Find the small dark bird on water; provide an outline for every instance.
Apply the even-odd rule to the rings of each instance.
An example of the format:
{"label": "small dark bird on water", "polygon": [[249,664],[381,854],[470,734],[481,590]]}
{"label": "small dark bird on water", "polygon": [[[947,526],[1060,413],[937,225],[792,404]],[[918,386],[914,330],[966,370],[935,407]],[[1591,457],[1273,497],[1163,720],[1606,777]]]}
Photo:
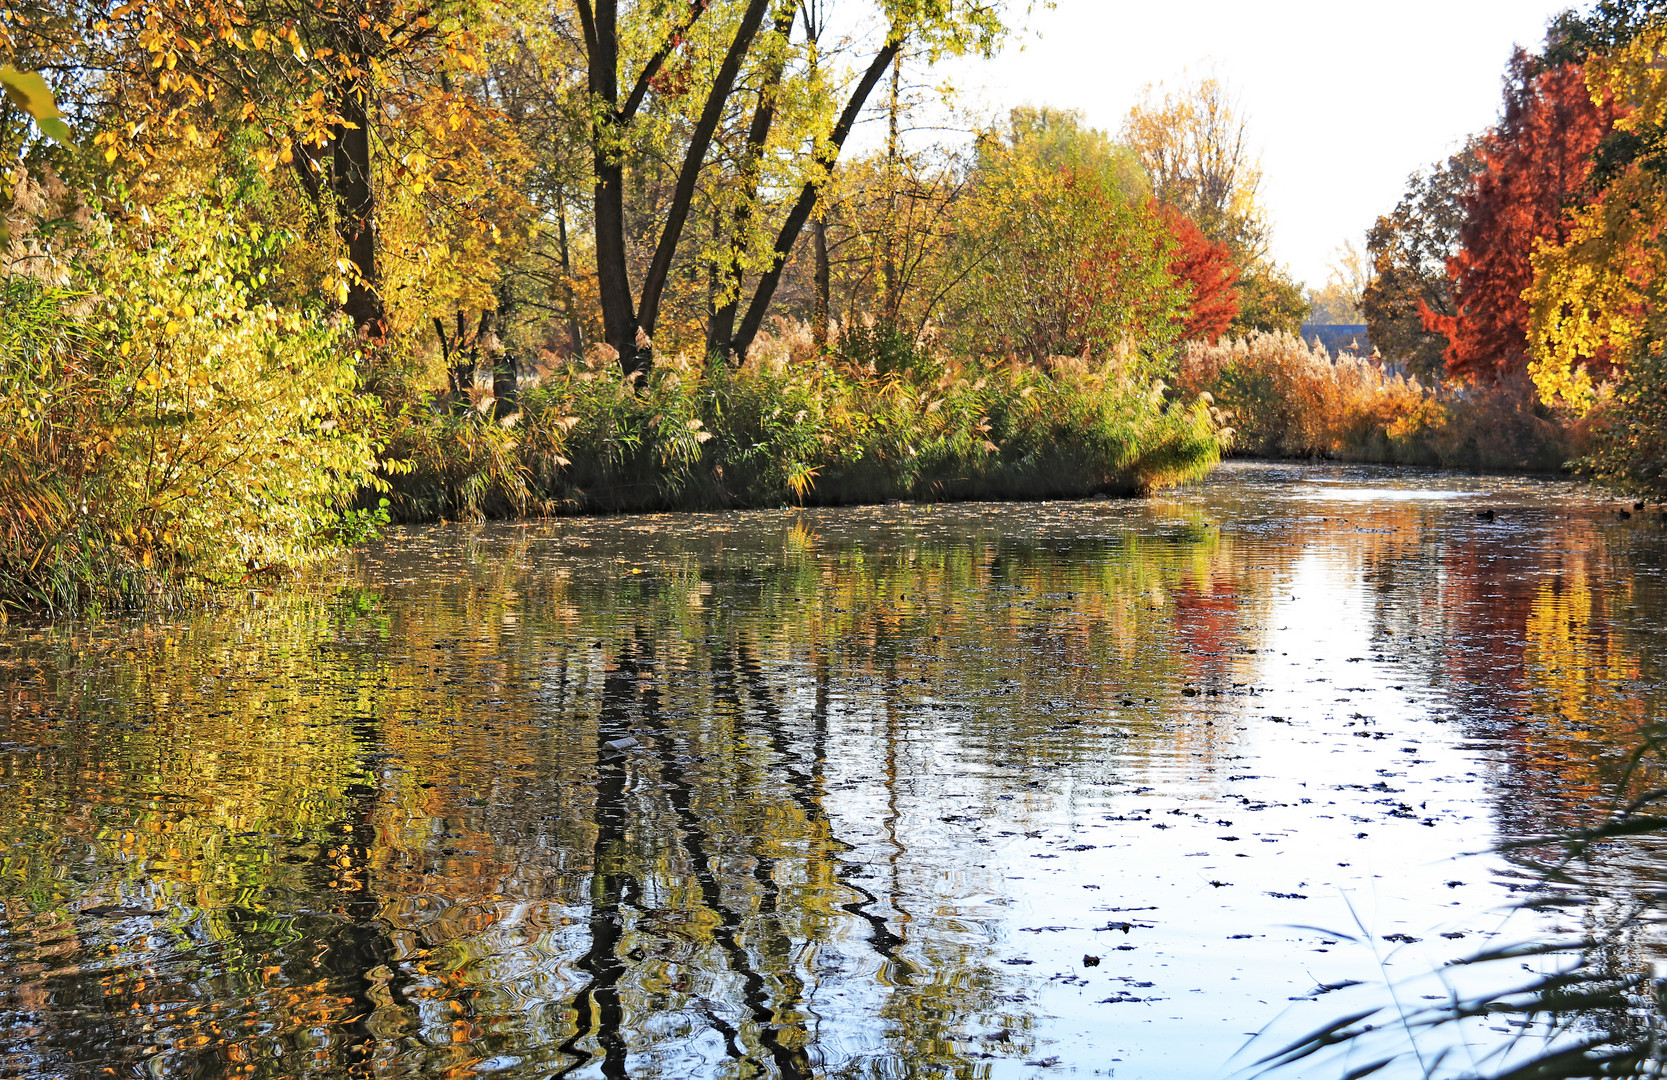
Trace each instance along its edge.
{"label": "small dark bird on water", "polygon": [[1617,512],[1620,520],[1629,520],[1632,516],[1632,512],[1625,510],[1621,510]]}
{"label": "small dark bird on water", "polygon": [[1476,513],[1476,517],[1482,520],[1491,521],[1495,519],[1497,513],[1492,509],[1486,509]]}
{"label": "small dark bird on water", "polygon": [[1646,504],[1641,501],[1633,503],[1633,511],[1642,511],[1646,509]]}

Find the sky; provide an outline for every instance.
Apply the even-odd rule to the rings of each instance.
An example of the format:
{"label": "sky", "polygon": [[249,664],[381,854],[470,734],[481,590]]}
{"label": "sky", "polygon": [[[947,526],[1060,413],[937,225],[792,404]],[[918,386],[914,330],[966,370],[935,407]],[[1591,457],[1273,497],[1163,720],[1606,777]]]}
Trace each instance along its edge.
{"label": "sky", "polygon": [[964,104],[989,113],[1022,103],[1079,109],[1091,125],[1114,133],[1146,84],[1212,70],[1236,92],[1264,167],[1263,200],[1272,221],[1272,252],[1299,280],[1321,287],[1339,245],[1350,239],[1363,249],[1366,229],[1397,203],[1410,173],[1451,153],[1470,134],[1493,124],[1499,113],[1504,69],[1515,44],[1538,48],[1551,15],[1572,6],[1569,0],[1171,0],[1059,0],[1055,9],[1031,13],[1013,42],[993,61],[957,61],[940,69],[961,90]]}

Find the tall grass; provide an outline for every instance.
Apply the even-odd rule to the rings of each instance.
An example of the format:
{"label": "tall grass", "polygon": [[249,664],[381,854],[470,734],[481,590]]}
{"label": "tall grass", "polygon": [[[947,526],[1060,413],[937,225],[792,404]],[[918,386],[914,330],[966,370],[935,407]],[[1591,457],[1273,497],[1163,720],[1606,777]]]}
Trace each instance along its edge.
{"label": "tall grass", "polygon": [[437,398],[409,411],[389,453],[409,472],[394,478],[396,512],[409,519],[530,512],[622,511],[876,502],[887,500],[1032,499],[1148,491],[1201,476],[1220,458],[1221,440],[1207,403],[1168,403],[1162,384],[1132,381],[1119,361],[1054,360],[1045,365],[948,357],[917,346],[877,351],[861,331],[845,335],[842,350],[822,356],[809,346],[809,333],[791,326],[754,349],[749,363],[737,369],[676,358],[661,363],[646,377],[623,378],[607,353],[548,371],[520,393],[519,412],[497,420],[481,409]]}
{"label": "tall grass", "polygon": [[1318,345],[1311,347],[1292,335],[1259,333],[1245,339],[1214,344],[1192,343],[1183,348],[1176,381],[1185,395],[1207,393],[1229,419],[1236,453],[1269,457],[1311,457],[1456,467],[1550,471],[1562,468],[1579,448],[1579,431],[1558,424],[1538,410],[1531,385],[1523,378],[1482,386],[1440,385],[1392,371],[1377,360],[1345,354],[1335,358]]}

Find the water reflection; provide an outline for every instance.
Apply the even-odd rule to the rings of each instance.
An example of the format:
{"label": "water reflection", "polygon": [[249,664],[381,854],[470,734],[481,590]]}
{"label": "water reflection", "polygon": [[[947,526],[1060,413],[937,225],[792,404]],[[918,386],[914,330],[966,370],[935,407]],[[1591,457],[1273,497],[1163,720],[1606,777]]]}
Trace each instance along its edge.
{"label": "water reflection", "polygon": [[[1529,881],[1528,869],[1499,858],[1444,859],[1583,819],[1612,794],[1627,748],[1660,697],[1661,530],[1619,523],[1571,486],[1364,470],[1239,468],[1176,498],[1147,501],[661,517],[413,530],[368,553],[342,590],[257,596],[188,620],[5,632],[0,667],[0,1061],[8,1074],[992,1077],[1070,1066],[1134,1076],[1213,1076],[1262,1024],[1309,1027],[1337,1007],[1323,986],[1433,968],[1502,925],[1491,909]],[[1301,928],[1364,922],[1376,954]]]}

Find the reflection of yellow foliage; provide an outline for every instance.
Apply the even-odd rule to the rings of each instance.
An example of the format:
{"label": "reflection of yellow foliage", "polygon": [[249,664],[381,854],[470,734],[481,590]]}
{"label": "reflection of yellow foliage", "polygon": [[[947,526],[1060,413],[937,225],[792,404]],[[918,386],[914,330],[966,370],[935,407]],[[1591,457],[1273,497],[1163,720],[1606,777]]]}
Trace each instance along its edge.
{"label": "reflection of yellow foliage", "polygon": [[[1600,621],[1603,596],[1592,588],[1587,567],[1577,559],[1558,579],[1541,583],[1534,596],[1525,627],[1525,670],[1541,731],[1530,740],[1540,744],[1538,752],[1572,784],[1582,782],[1567,772],[1568,755],[1559,744],[1597,739],[1609,743],[1626,741],[1634,733],[1614,730],[1616,720],[1638,716],[1641,712],[1628,687],[1638,674],[1638,662],[1605,633]],[[1600,785],[1594,776],[1582,783],[1596,793]]]}

